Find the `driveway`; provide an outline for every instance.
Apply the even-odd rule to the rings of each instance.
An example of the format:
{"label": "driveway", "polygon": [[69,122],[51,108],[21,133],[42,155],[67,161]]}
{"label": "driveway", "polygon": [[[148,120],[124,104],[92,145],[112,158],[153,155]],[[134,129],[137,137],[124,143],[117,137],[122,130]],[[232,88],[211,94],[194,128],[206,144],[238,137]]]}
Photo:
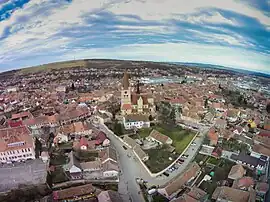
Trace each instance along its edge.
{"label": "driveway", "polygon": [[[120,176],[119,187],[119,192],[123,197],[128,198],[127,195],[129,195],[133,202],[144,201],[142,195],[138,193],[141,190],[136,181],[136,177],[139,177],[143,179],[148,182],[147,185],[149,187],[153,185],[157,185],[162,186],[170,181],[175,177],[183,172],[187,166],[193,159],[197,153],[202,143],[203,143],[204,135],[207,132],[208,128],[205,128],[200,131],[201,133],[196,137],[194,141],[197,144],[189,147],[185,153],[186,155],[190,155],[185,160],[185,162],[176,170],[170,173],[169,177],[164,176],[164,175],[156,177],[151,177],[140,162],[135,156],[132,151],[133,150],[123,148],[123,144],[105,125],[101,124],[99,129],[107,134],[110,139],[112,144],[116,149],[118,153],[118,159],[120,168],[122,172]],[[128,199],[124,200],[128,202]]]}

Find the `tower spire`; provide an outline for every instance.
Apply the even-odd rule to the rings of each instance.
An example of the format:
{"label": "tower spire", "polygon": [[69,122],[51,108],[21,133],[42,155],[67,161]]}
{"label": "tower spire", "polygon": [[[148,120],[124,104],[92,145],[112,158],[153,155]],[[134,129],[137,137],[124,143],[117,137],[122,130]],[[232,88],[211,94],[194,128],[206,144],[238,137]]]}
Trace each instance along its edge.
{"label": "tower spire", "polygon": [[126,91],[129,87],[129,75],[127,71],[128,70],[125,70],[123,80],[123,87]]}
{"label": "tower spire", "polygon": [[140,83],[138,79],[137,82],[136,89],[137,87],[136,93],[139,94],[140,94]]}

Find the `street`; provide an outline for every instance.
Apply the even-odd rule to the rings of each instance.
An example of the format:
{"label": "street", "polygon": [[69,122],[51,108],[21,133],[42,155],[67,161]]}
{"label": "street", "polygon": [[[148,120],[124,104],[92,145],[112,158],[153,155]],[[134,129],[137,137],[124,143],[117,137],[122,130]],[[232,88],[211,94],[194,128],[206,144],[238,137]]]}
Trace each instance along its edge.
{"label": "street", "polygon": [[188,155],[183,164],[179,166],[178,170],[173,171],[168,177],[163,175],[156,177],[150,176],[138,159],[134,156],[132,150],[128,148],[125,150],[123,147],[123,143],[104,125],[100,123],[100,129],[107,134],[111,141],[111,144],[114,146],[118,153],[118,158],[120,168],[122,172],[120,176],[119,187],[119,192],[125,199],[125,201],[129,201],[128,196],[129,195],[133,202],[141,201],[145,201],[140,193],[139,195],[140,188],[136,181],[137,176],[148,182],[147,185],[149,187],[153,185],[162,186],[170,181],[175,177],[180,174],[193,159],[195,156],[202,143],[204,138],[204,134],[209,128],[205,128],[201,130],[199,135],[195,139],[194,141],[197,145],[191,145],[184,154]]}

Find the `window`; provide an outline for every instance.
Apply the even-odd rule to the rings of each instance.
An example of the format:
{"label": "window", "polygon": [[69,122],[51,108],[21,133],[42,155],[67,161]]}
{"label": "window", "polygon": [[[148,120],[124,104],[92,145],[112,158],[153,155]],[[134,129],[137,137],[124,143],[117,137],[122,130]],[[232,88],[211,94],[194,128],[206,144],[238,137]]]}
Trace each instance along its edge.
{"label": "window", "polygon": [[28,152],[30,152],[30,148],[28,148]]}

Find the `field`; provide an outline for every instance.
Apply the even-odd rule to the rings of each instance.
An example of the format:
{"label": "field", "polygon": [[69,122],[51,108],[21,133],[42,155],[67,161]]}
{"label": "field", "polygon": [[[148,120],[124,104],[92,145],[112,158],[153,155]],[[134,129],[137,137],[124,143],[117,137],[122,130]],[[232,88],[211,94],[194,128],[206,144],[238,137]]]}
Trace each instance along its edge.
{"label": "field", "polygon": [[86,62],[83,60],[74,60],[76,61],[71,61],[61,62],[46,64],[38,66],[30,67],[21,69],[18,73],[17,71],[18,74],[23,73],[34,73],[42,71],[48,71],[61,69],[63,68],[84,67],[86,66]]}
{"label": "field", "polygon": [[150,128],[140,130],[139,133],[140,137],[143,138],[147,137],[150,133],[152,129],[154,129],[165,135],[166,135],[172,139],[173,141],[172,147],[173,146],[175,147],[175,151],[179,154],[181,154],[193,138],[195,135],[195,133],[191,131],[187,130],[184,129],[179,126],[175,126],[171,127],[166,125],[157,125],[159,126],[154,126]]}

